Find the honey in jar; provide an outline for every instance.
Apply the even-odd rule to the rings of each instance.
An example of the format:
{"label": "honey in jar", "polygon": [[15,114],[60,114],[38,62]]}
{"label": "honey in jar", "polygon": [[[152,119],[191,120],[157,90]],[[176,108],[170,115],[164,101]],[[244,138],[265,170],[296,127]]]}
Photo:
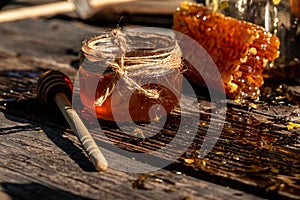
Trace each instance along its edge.
{"label": "honey in jar", "polygon": [[79,70],[80,98],[86,110],[91,113],[96,113],[97,118],[105,120],[116,121],[114,120],[141,122],[148,122],[154,119],[158,119],[163,116],[169,113],[178,105],[181,93],[182,76],[179,69],[181,62],[179,47],[175,40],[170,36],[158,34],[140,33],[129,32],[125,34],[121,33],[119,29],[87,40],[83,43],[82,50],[82,61]]}

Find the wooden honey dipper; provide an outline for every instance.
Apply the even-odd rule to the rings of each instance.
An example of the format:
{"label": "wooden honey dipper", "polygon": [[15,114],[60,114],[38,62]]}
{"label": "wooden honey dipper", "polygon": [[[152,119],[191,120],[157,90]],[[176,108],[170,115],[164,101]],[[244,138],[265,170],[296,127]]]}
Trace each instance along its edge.
{"label": "wooden honey dipper", "polygon": [[106,160],[102,153],[89,132],[79,117],[77,113],[73,108],[69,100],[72,96],[72,90],[73,86],[71,81],[66,75],[61,72],[53,70],[49,70],[42,74],[39,79],[37,83],[37,95],[41,102],[49,105],[53,104],[57,105],[72,129],[75,133],[82,144],[90,160],[94,166],[97,171],[103,171],[107,169],[108,165]]}

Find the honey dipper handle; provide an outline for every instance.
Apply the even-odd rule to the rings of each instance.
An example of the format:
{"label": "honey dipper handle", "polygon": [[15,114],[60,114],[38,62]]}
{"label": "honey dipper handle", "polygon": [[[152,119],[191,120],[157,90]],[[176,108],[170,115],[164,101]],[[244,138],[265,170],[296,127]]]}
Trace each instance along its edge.
{"label": "honey dipper handle", "polygon": [[55,101],[57,105],[61,111],[71,127],[83,145],[85,150],[88,155],[96,170],[101,171],[103,171],[107,169],[108,165],[106,160],[99,148],[78,115],[76,111],[72,108],[71,104],[64,93],[59,93],[55,95]]}

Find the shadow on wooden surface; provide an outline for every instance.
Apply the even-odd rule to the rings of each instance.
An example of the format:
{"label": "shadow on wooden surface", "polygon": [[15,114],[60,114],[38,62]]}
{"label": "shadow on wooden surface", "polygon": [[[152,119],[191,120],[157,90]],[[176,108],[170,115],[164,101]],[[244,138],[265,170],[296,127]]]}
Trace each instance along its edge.
{"label": "shadow on wooden surface", "polygon": [[62,190],[58,188],[50,187],[37,183],[32,182],[30,183],[16,183],[2,182],[1,184],[0,182],[0,187],[8,196],[1,200],[16,200],[20,199],[27,200],[34,200],[41,199],[42,195],[44,200],[51,199],[53,200],[55,199],[74,200],[87,200],[91,198],[87,198],[73,194],[67,191]]}
{"label": "shadow on wooden surface", "polygon": [[0,135],[7,135],[16,133],[20,131],[32,130],[32,126],[30,125],[19,125],[21,126],[16,126],[10,127],[0,128]]}
{"label": "shadow on wooden surface", "polygon": [[[77,165],[85,171],[91,171],[96,172],[93,166],[82,150],[77,146],[72,141],[65,137],[63,137],[64,133],[63,129],[64,130],[68,129],[69,127],[66,121],[62,115],[57,108],[53,107],[47,107],[38,102],[37,99],[29,99],[25,100],[21,100],[17,102],[10,102],[6,107],[7,113],[12,113],[18,116],[22,116],[22,118],[36,121],[36,122],[45,124],[51,127],[56,127],[55,135],[54,132],[48,128],[45,128],[43,131],[48,138],[58,147],[70,156],[71,160],[72,158]],[[9,128],[4,128],[0,129],[0,135],[16,133],[16,132],[29,130],[33,128],[33,125],[28,125],[26,126],[15,127]],[[16,118],[11,118],[10,115],[6,115],[7,118],[16,122]],[[34,108],[35,112],[32,112],[32,108]],[[33,115],[28,113],[36,113]],[[45,117],[45,112],[47,114]]]}

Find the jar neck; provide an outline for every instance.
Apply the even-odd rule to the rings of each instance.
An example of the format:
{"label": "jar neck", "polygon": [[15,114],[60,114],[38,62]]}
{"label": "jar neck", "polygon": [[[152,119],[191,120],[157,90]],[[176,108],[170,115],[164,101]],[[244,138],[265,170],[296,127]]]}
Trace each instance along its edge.
{"label": "jar neck", "polygon": [[86,70],[97,73],[103,71],[109,72],[114,71],[122,75],[126,71],[130,75],[134,76],[157,73],[165,73],[171,69],[178,68],[181,66],[181,55],[179,47],[176,40],[169,36],[152,33],[145,33],[127,32],[124,34],[118,30],[116,34],[113,30],[110,34],[103,34],[84,41],[81,51],[81,66]]}

